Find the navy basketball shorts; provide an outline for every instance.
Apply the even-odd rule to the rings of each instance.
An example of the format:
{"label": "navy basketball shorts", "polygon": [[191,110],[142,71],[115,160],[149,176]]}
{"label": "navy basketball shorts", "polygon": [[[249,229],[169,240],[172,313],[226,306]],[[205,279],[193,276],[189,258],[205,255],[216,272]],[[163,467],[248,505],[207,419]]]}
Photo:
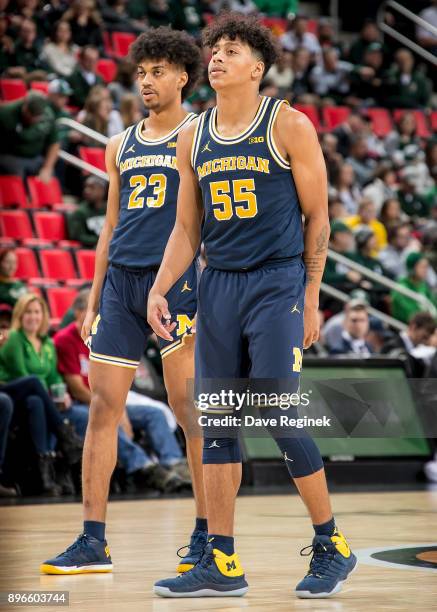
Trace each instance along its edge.
{"label": "navy basketball shorts", "polygon": [[[100,299],[99,312],[91,328],[90,360],[97,362],[135,369],[138,365],[145,348],[148,336],[153,332],[147,322],[147,302],[149,293],[158,272],[154,269],[139,269],[129,268],[115,264],[109,264]],[[172,321],[178,323],[172,333],[173,340],[169,341],[158,338],[161,354],[163,358],[184,345],[185,337],[195,331],[195,321],[197,302],[197,278],[198,272],[197,263],[193,262],[190,267],[171,289],[166,296]]]}
{"label": "navy basketball shorts", "polygon": [[299,379],[302,362],[303,336],[304,331],[303,320],[306,275],[303,259],[299,256],[288,261],[279,263],[270,262],[259,268],[251,271],[225,271],[207,267],[203,272],[199,282],[195,358],[195,393],[197,401],[200,393],[220,391],[220,379],[229,381],[234,380],[234,390],[238,390],[238,379],[250,379],[250,390],[263,391],[267,380],[274,386],[274,381],[287,381],[288,389],[297,392],[299,388]]}

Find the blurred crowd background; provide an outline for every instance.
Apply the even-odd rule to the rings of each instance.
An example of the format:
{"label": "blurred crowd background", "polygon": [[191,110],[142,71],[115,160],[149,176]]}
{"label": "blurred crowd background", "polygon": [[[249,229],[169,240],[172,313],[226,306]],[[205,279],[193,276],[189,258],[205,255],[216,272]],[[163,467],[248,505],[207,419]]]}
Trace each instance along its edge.
{"label": "blurred crowd background", "polygon": [[[11,496],[21,493],[73,494],[79,487],[78,465],[90,396],[87,378],[88,354],[78,335],[93,271],[94,252],[105,214],[107,187],[104,177],[87,174],[58,158],[61,149],[104,171],[104,137],[100,143],[58,120],[71,118],[107,138],[144,118],[145,112],[136,87],[136,67],[127,58],[129,43],[149,26],[167,25],[190,32],[200,42],[201,29],[223,9],[258,15],[277,35],[283,53],[261,83],[261,94],[288,99],[291,105],[308,115],[317,130],[327,166],[329,183],[330,248],[350,261],[397,283],[390,288],[340,260],[328,259],[323,282],[347,294],[347,304],[322,292],[320,306],[321,340],[306,353],[322,357],[348,356],[363,359],[380,355],[402,358],[409,376],[437,378],[437,246],[437,104],[435,66],[381,32],[375,15],[382,2],[339,3],[341,20],[329,15],[330,3],[289,0],[51,0],[0,0],[0,330],[0,470],[0,495]],[[119,470],[113,480],[113,490],[165,492],[182,490],[190,485],[182,441],[165,401],[159,353],[152,339],[146,352],[120,428]],[[437,36],[386,11],[382,18],[434,56],[437,52]],[[184,105],[188,111],[201,112],[216,102],[207,78],[208,50],[204,50],[205,66],[204,76]],[[437,2],[403,0],[403,4],[437,27]],[[394,328],[373,314],[372,307],[404,324]],[[437,461],[427,474],[437,480]],[[421,295],[421,300],[405,294],[402,287]]]}

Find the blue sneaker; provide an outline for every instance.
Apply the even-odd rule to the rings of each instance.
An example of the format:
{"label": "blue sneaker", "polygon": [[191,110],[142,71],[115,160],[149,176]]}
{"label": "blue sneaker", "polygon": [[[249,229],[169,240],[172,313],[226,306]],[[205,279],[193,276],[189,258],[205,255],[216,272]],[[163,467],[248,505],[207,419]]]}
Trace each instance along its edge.
{"label": "blue sneaker", "polygon": [[342,533],[336,529],[334,533],[331,537],[322,535],[315,536],[311,546],[306,547],[300,551],[302,556],[306,556],[303,551],[310,548],[313,555],[310,564],[308,573],[302,581],[296,586],[296,595],[300,598],[325,598],[334,595],[340,591],[343,583],[351,572],[356,568],[357,563],[357,559],[351,551],[347,542]]}
{"label": "blue sneaker", "polygon": [[242,596],[248,591],[248,585],[245,579],[244,572],[236,553],[228,556],[208,543],[205,547],[200,561],[190,570],[176,577],[157,581],[154,586],[154,593],[160,596],[173,598]]}
{"label": "blue sneaker", "polygon": [[57,556],[44,562],[40,567],[40,571],[45,574],[66,574],[97,573],[112,572],[113,566],[107,541],[101,541],[87,534],[81,534],[73,544],[67,548],[64,552]]}
{"label": "blue sneaker", "polygon": [[[200,560],[207,542],[207,531],[194,530],[191,537],[189,545],[181,547],[177,552],[177,554],[181,559],[178,565],[177,570],[178,573],[183,573],[193,568]],[[179,552],[186,548],[188,548],[187,554],[182,556]]]}

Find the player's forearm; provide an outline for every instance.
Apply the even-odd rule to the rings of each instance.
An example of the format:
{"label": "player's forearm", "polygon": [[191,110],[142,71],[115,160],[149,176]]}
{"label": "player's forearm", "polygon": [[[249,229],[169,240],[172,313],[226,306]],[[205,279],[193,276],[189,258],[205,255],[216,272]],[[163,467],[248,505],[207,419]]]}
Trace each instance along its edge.
{"label": "player's forearm", "polygon": [[171,234],[165,250],[163,260],[151,291],[160,295],[165,295],[176,282],[185,272],[194,260],[200,244],[200,223],[189,228],[177,221]]}
{"label": "player's forearm", "polygon": [[324,213],[315,214],[306,219],[304,234],[304,252],[303,257],[306,269],[307,279],[305,300],[307,305],[318,307],[320,286],[326,261],[330,231],[329,220],[326,214]]}
{"label": "player's forearm", "polygon": [[88,307],[90,310],[97,311],[99,303],[101,291],[108,266],[109,246],[112,237],[113,229],[106,223],[105,223],[99,238],[96,248],[95,271],[88,303]]}

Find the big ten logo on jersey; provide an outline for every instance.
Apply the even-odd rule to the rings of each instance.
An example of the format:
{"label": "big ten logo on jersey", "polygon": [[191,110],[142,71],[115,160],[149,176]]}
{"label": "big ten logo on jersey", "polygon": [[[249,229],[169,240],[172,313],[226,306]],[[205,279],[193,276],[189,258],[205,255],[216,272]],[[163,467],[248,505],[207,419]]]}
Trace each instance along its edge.
{"label": "big ten logo on jersey", "polygon": [[255,144],[262,143],[265,141],[264,136],[260,136],[256,137],[250,137],[248,141],[249,144]]}
{"label": "big ten logo on jersey", "polygon": [[176,334],[178,337],[183,335],[187,333],[193,333],[195,330],[195,315],[192,319],[187,315],[183,314],[179,314],[175,317],[177,321]]}
{"label": "big ten logo on jersey", "polygon": [[177,141],[171,141],[167,143],[167,148],[176,148],[177,145]]}

